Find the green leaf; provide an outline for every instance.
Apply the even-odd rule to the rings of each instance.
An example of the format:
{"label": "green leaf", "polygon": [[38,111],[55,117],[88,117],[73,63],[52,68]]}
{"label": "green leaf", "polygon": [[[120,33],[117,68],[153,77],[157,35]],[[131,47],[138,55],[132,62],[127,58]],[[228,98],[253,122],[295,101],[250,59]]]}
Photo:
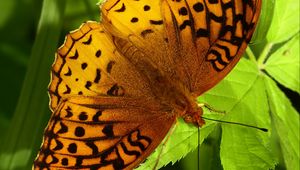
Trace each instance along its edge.
{"label": "green leaf", "polygon": [[[198,129],[194,126],[190,124],[185,123],[182,119],[179,119],[177,123],[175,124],[174,131],[168,139],[168,135],[165,140],[167,140],[166,144],[163,148],[163,144],[162,144],[152,153],[150,157],[148,157],[146,162],[136,169],[139,170],[152,170],[157,162],[158,161],[158,163],[157,169],[166,165],[170,162],[173,164],[185,156],[191,151],[195,149],[198,145]],[[214,124],[209,124],[201,129],[200,136],[200,143],[202,143],[205,138],[209,135],[214,128]],[[159,158],[159,162],[158,160],[158,156]]]}
{"label": "green leaf", "polygon": [[[224,118],[224,120],[239,122],[252,125],[270,128],[270,120],[268,112],[268,106],[267,97],[265,93],[262,78],[255,64],[243,58],[235,68],[221,83],[201,97],[201,101],[208,103],[214,108],[220,110],[226,110],[225,116],[223,115],[205,112],[204,117],[208,117],[218,119]],[[255,129],[235,125],[223,124],[222,127],[221,159],[224,169],[241,169],[239,168],[251,169],[255,164],[257,169],[265,169],[274,168],[276,162],[274,156],[268,147],[270,142],[269,133],[264,133]],[[196,149],[198,143],[197,128],[186,124],[182,119],[166,143],[159,158],[159,162],[158,167],[168,164],[170,161],[174,163],[186,155],[190,151]],[[157,161],[161,147],[159,147],[138,170],[147,169],[152,169]],[[215,122],[207,121],[207,125],[203,126],[200,130],[200,144],[213,130],[216,124]]]}
{"label": "green leaf", "polygon": [[251,43],[257,44],[258,43],[259,43],[266,38],[266,35],[270,27],[273,17],[274,8],[275,4],[275,0],[263,0],[262,3],[261,13],[260,14],[258,23],[257,28],[256,27],[253,37],[252,35]]}
{"label": "green leaf", "polygon": [[2,116],[5,114],[0,111],[0,129],[2,133],[0,136],[0,141],[3,141],[6,134],[7,130],[9,126],[10,121],[9,123],[8,119],[8,118],[4,117],[6,116]]}
{"label": "green leaf", "polygon": [[300,149],[300,137],[299,139],[300,129],[299,121],[300,119],[299,114],[292,106],[289,100],[280,89],[279,89],[274,81],[266,76],[264,80],[267,91],[267,94],[272,114],[272,119],[276,130],[278,134],[279,141],[287,169],[300,169],[299,163],[300,157],[299,153]]}
{"label": "green leaf", "polygon": [[[232,170],[249,169],[249,170],[253,169],[257,170],[274,169],[276,162],[268,145],[270,144],[270,133],[266,133],[255,129],[233,125],[223,124],[222,138],[221,143],[221,158],[222,164],[224,169]],[[236,122],[262,127],[270,129],[270,119],[268,109],[268,103],[266,94],[264,88],[263,80],[261,76],[258,76],[256,80],[252,81],[248,81],[244,80],[244,83],[250,83],[251,87],[235,107],[231,109],[229,113],[226,117],[226,120]]]}
{"label": "green leaf", "polygon": [[201,145],[200,149],[198,148],[199,146],[193,151],[189,153],[186,157],[180,161],[182,169],[187,170],[202,170],[200,169],[211,170],[222,169],[222,165],[220,163],[220,151],[221,131],[221,126],[216,126],[209,136],[205,139]]}
{"label": "green leaf", "polygon": [[299,39],[299,32],[296,36],[285,44],[283,46],[270,56],[265,65],[265,70],[277,81],[288,88],[299,93],[300,95],[300,79],[299,81],[300,73],[300,67],[299,46],[300,46]]}
{"label": "green leaf", "polygon": [[49,74],[50,66],[52,62],[54,54],[58,40],[62,23],[65,1],[57,0],[45,0],[44,2],[36,39],[33,47],[32,52],[24,82],[17,106],[5,141],[1,141],[0,169],[31,169],[34,157],[36,156],[38,148],[41,142],[41,135],[43,130],[42,126],[46,126],[42,120],[45,116],[49,116],[48,99],[46,91],[49,79]]}
{"label": "green leaf", "polygon": [[285,41],[289,39],[298,32],[299,32],[299,24],[300,26],[299,19],[299,14],[300,16],[299,9],[300,5],[299,4],[299,0],[276,0],[275,2],[275,6],[273,19],[269,31],[267,35],[267,40],[272,43],[279,43]]}
{"label": "green leaf", "polygon": [[13,13],[13,9],[14,5],[18,2],[12,1],[0,1],[0,5],[2,9],[1,11],[0,20],[0,28],[4,27],[3,26],[7,21],[12,14]]}

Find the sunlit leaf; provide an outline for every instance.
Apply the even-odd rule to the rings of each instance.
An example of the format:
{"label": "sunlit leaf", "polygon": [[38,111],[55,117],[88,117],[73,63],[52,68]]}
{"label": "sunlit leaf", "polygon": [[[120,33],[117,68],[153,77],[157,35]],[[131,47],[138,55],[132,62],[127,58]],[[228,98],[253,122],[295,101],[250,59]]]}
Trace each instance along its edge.
{"label": "sunlit leaf", "polygon": [[285,41],[289,39],[298,32],[300,27],[299,18],[300,13],[299,9],[300,7],[299,0],[276,0],[275,2],[275,6],[273,19],[269,31],[267,35],[267,39],[268,41],[273,43],[277,43]]}
{"label": "sunlit leaf", "polygon": [[[214,88],[206,93],[202,98],[201,101],[211,104],[216,109],[227,111],[223,119],[232,121],[255,125],[270,129],[270,118],[268,112],[268,108],[267,97],[264,90],[264,84],[255,64],[247,60],[242,59],[233,71],[219,84]],[[222,131],[221,158],[224,169],[235,169],[255,167],[261,169],[266,169],[274,167],[276,162],[274,156],[267,146],[270,142],[269,133],[265,133],[255,129],[234,125],[222,124]],[[166,144],[159,159],[159,167],[170,162],[176,162],[184,156],[190,151],[196,149],[198,141],[197,128],[190,127],[183,122],[181,122]],[[154,154],[140,167],[137,169],[152,169],[157,160],[161,148],[158,148]],[[209,124],[200,129],[200,145],[212,130],[216,123],[208,121],[206,122]],[[223,115],[218,115],[207,112],[204,116],[207,117],[213,117],[217,119],[221,119]]]}
{"label": "sunlit leaf", "polygon": [[300,124],[299,120],[300,120],[299,114],[292,106],[288,98],[284,94],[276,85],[274,81],[267,77],[265,77],[265,85],[267,90],[267,94],[271,110],[272,119],[275,126],[275,130],[277,131],[280,141],[279,141],[287,169],[299,169],[300,159],[300,136],[299,138],[300,130]]}
{"label": "sunlit leaf", "polygon": [[299,32],[295,37],[285,44],[283,46],[270,56],[265,65],[265,70],[277,81],[288,88],[293,89],[291,90],[298,92],[300,95],[300,62],[299,45],[300,47],[299,40]]}

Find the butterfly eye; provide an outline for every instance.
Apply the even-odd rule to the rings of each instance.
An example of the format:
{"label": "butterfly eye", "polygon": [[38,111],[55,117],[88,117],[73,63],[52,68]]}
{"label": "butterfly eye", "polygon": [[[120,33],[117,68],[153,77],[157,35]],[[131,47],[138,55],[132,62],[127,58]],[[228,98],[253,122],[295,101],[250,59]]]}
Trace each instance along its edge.
{"label": "butterfly eye", "polygon": [[184,117],[183,118],[186,123],[192,123],[193,121],[193,119],[191,115],[186,115],[188,114],[184,115]]}

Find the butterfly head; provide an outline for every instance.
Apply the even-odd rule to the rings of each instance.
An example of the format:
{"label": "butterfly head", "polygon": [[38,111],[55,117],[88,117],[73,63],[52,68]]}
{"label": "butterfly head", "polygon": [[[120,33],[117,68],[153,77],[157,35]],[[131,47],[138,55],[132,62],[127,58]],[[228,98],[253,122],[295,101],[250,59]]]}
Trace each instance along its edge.
{"label": "butterfly head", "polygon": [[188,111],[184,113],[183,118],[186,123],[191,123],[198,127],[202,127],[205,123],[205,122],[202,118],[203,112],[202,108],[198,107],[197,108],[192,110],[193,111]]}

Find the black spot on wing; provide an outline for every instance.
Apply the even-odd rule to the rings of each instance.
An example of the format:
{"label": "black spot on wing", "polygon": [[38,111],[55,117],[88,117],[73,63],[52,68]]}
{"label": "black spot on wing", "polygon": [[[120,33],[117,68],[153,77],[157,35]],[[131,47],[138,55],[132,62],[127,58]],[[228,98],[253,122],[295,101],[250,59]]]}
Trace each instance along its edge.
{"label": "black spot on wing", "polygon": [[188,9],[187,11],[186,7],[181,7],[178,12],[179,14],[180,15],[184,15],[182,16],[188,15]]}
{"label": "black spot on wing", "polygon": [[79,157],[77,157],[76,160],[75,166],[77,167],[82,165],[82,163],[83,159]]}
{"label": "black spot on wing", "polygon": [[210,34],[209,34],[208,30],[200,28],[196,31],[196,37],[209,37]]}
{"label": "black spot on wing", "polygon": [[76,49],[74,56],[70,57],[70,59],[78,59],[79,53],[78,55],[78,50]]}
{"label": "black spot on wing", "polygon": [[71,89],[67,84],[66,87],[66,91],[62,93],[65,94],[70,94],[71,93]]}
{"label": "black spot on wing", "polygon": [[77,145],[75,143],[71,143],[71,145],[70,143],[67,149],[69,153],[76,153],[77,151]]}
{"label": "black spot on wing", "polygon": [[124,153],[128,155],[135,155],[136,157],[136,158],[140,156],[140,152],[132,150],[128,150],[128,149],[123,142],[120,143],[122,150],[123,148]]}
{"label": "black spot on wing", "polygon": [[60,129],[57,133],[62,134],[68,132],[68,127],[64,124],[61,122],[60,123],[61,128]]}
{"label": "black spot on wing", "polygon": [[124,88],[121,86],[117,86],[119,85],[115,84],[107,91],[107,95],[112,96],[124,96],[125,92]]}
{"label": "black spot on wing", "polygon": [[106,71],[109,73],[111,73],[112,67],[115,63],[115,61],[109,61],[108,65],[107,63]]}
{"label": "black spot on wing", "polygon": [[90,45],[92,41],[92,35],[90,35],[88,40],[84,42],[81,42],[86,45]]}
{"label": "black spot on wing", "polygon": [[147,29],[141,32],[141,36],[145,38],[147,34],[153,33],[154,31],[150,29]]}
{"label": "black spot on wing", "polygon": [[55,156],[51,155],[52,159],[53,160],[49,163],[51,164],[55,164],[59,162],[59,161]]}
{"label": "black spot on wing", "polygon": [[75,136],[80,137],[84,136],[85,135],[85,131],[83,127],[82,127],[79,126],[75,128],[75,134],[74,132]]}
{"label": "black spot on wing", "polygon": [[162,25],[163,24],[163,20],[150,20],[150,24],[155,25]]}
{"label": "black spot on wing", "polygon": [[97,113],[93,116],[92,120],[95,122],[98,122],[99,121],[99,117],[102,115],[102,111],[101,110],[97,111]]}
{"label": "black spot on wing", "polygon": [[124,3],[122,3],[122,7],[118,9],[115,10],[115,12],[124,12],[126,9],[126,7]]}
{"label": "black spot on wing", "polygon": [[88,81],[87,81],[85,85],[86,90],[87,89],[91,89],[90,88],[92,84],[92,82]]}
{"label": "black spot on wing", "polygon": [[209,0],[207,1],[211,4],[216,4],[220,1],[218,0]]}
{"label": "black spot on wing", "polygon": [[193,9],[197,12],[201,12],[204,11],[204,7],[202,3],[201,2],[197,2],[197,3],[193,5]]}
{"label": "black spot on wing", "polygon": [[110,125],[106,125],[103,129],[102,132],[108,137],[113,137],[114,136],[113,129],[113,125],[109,124]]}
{"label": "black spot on wing", "polygon": [[83,121],[88,119],[88,116],[86,112],[81,112],[78,117],[80,121],[81,119]]}
{"label": "black spot on wing", "polygon": [[101,78],[101,70],[100,69],[96,69],[96,76],[94,80],[94,83],[99,83],[99,82]]}
{"label": "black spot on wing", "polygon": [[71,76],[72,74],[72,72],[69,66],[68,68],[68,72],[63,75],[67,76]]}
{"label": "black spot on wing", "polygon": [[88,64],[86,63],[82,63],[81,66],[82,70],[85,70],[87,68]]}
{"label": "black spot on wing", "polygon": [[98,59],[100,57],[102,53],[101,50],[97,50],[97,53],[96,51],[95,55]]}
{"label": "black spot on wing", "polygon": [[92,153],[93,155],[97,155],[99,153],[98,148],[95,144],[95,143],[91,141],[88,141],[87,143],[86,141],[86,145],[92,149]]}
{"label": "black spot on wing", "polygon": [[69,107],[66,109],[64,110],[68,113],[67,114],[65,117],[65,118],[69,118],[73,116],[73,114],[70,107]]}
{"label": "black spot on wing", "polygon": [[180,30],[184,30],[187,26],[190,26],[191,28],[192,25],[190,20],[185,20],[179,27]]}
{"label": "black spot on wing", "polygon": [[134,23],[138,22],[138,18],[134,17],[131,19],[132,24],[133,23]]}
{"label": "black spot on wing", "polygon": [[144,11],[149,11],[151,9],[149,5],[145,5],[144,7]]}
{"label": "black spot on wing", "polygon": [[218,16],[211,12],[210,11],[209,15],[211,19],[219,23],[221,23],[225,22],[226,19],[225,16]]}
{"label": "black spot on wing", "polygon": [[62,142],[59,141],[54,139],[56,144],[55,148],[53,148],[53,151],[61,150],[63,147],[63,146]]}
{"label": "black spot on wing", "polygon": [[68,163],[68,159],[67,158],[63,158],[61,162],[62,164],[62,165],[66,166],[70,163]]}

